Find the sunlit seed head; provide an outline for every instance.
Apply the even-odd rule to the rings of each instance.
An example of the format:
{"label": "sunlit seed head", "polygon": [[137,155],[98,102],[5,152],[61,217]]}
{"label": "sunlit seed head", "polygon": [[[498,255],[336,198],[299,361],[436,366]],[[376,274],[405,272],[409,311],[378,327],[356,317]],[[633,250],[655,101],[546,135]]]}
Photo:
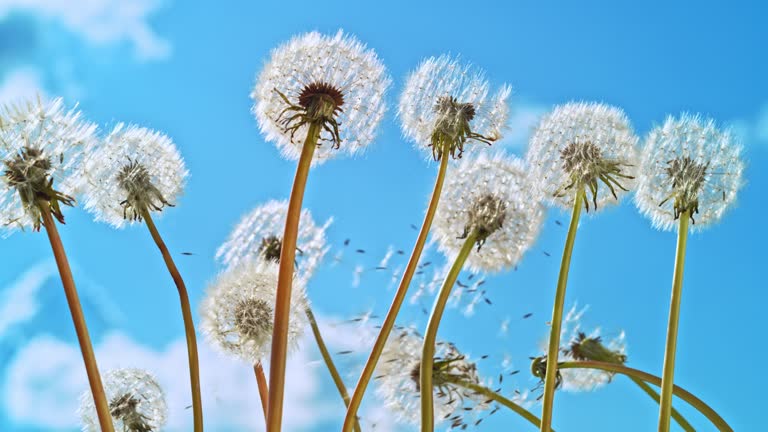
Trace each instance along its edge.
{"label": "sunlit seed head", "polygon": [[[118,369],[107,372],[104,376],[104,387],[112,420],[116,431],[135,432],[158,432],[163,428],[166,422],[168,413],[164,392],[152,375],[140,369]],[[79,411],[82,421],[82,431],[87,432],[95,432],[101,430],[91,394],[88,390],[81,395]]]}
{"label": "sunlit seed head", "polygon": [[[252,364],[269,356],[274,318],[274,305],[276,300],[277,278],[278,267],[274,264],[270,265],[260,264],[252,260],[244,260],[221,273],[209,287],[201,304],[201,328],[208,342],[222,351]],[[289,349],[295,349],[307,323],[305,311],[308,306],[303,284],[295,279],[292,291],[288,333]]]}
{"label": "sunlit seed head", "polygon": [[684,114],[677,118],[669,117],[664,124],[653,129],[647,137],[643,151],[636,203],[641,212],[651,219],[655,227],[665,230],[674,230],[681,214],[686,213],[693,224],[691,228],[697,230],[716,222],[735,201],[738,192],[743,184],[742,176],[744,165],[740,155],[741,149],[731,131],[718,129],[713,120]]}
{"label": "sunlit seed head", "polygon": [[145,213],[160,214],[165,207],[173,207],[181,195],[188,172],[179,152],[171,139],[160,132],[132,125],[119,123],[103,141],[89,148],[85,162],[80,172],[86,210],[94,215],[95,220],[105,222],[117,228],[136,222],[142,221]]}
{"label": "sunlit seed head", "polygon": [[447,178],[435,218],[433,231],[438,243],[438,248],[451,259],[457,255],[469,233],[475,233],[478,250],[470,254],[467,260],[468,267],[474,271],[497,271],[515,266],[538,237],[544,213],[539,190],[529,176],[522,161],[499,154],[491,156],[480,154],[461,161]]}
{"label": "sunlit seed head", "polygon": [[444,55],[425,59],[407,79],[405,88],[400,98],[398,114],[401,120],[404,135],[415,143],[416,147],[434,160],[440,160],[443,155],[460,158],[468,142],[490,144],[501,138],[508,116],[507,100],[511,89],[504,84],[493,96],[489,94],[490,87],[481,69],[461,62],[456,58]]}
{"label": "sunlit seed head", "polygon": [[95,140],[96,126],[82,119],[80,112],[75,109],[67,111],[61,99],[46,100],[36,99],[24,101],[16,105],[7,105],[0,109],[0,185],[0,225],[9,233],[17,229],[31,228],[38,231],[42,223],[41,205],[45,205],[59,222],[65,222],[61,206],[72,206],[75,202],[74,196],[79,192],[76,172],[82,163],[85,148]]}
{"label": "sunlit seed head", "polygon": [[270,60],[263,69],[251,94],[254,104],[252,109],[267,140],[275,142],[282,154],[289,159],[297,160],[311,124],[320,128],[319,145],[314,154],[313,165],[336,156],[341,151],[351,154],[359,153],[372,141],[385,110],[384,95],[391,82],[382,63],[373,50],[368,49],[354,37],[346,35],[340,31],[334,37],[313,32],[298,36],[272,51]]}
{"label": "sunlit seed head", "polygon": [[638,139],[634,133],[625,114],[618,108],[596,103],[569,103],[558,106],[541,120],[530,140],[526,160],[533,172],[532,176],[538,180],[547,200],[564,208],[571,208],[576,194],[583,190],[586,195],[584,203],[587,210],[596,210],[606,204],[615,203],[633,187],[637,169],[638,155],[636,147]]}

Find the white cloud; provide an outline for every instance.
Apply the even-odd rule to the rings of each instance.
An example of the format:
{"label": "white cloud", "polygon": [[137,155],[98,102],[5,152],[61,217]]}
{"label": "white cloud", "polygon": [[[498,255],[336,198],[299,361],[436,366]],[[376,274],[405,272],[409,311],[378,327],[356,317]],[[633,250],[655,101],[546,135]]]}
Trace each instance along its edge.
{"label": "white cloud", "polygon": [[70,31],[79,35],[94,44],[111,44],[127,41],[132,45],[138,58],[142,60],[164,59],[170,55],[171,47],[168,41],[160,37],[152,28],[148,22],[149,17],[162,5],[162,0],[80,0],[76,2],[69,0],[0,0],[0,19],[14,11],[32,13],[46,20],[58,22]]}
{"label": "white cloud", "polygon": [[40,75],[34,68],[17,68],[7,74],[4,79],[0,82],[0,105],[30,98],[38,95],[45,96],[42,87]]}
{"label": "white cloud", "polygon": [[768,102],[765,102],[755,115],[751,118],[735,120],[730,123],[734,131],[745,146],[768,146]]}
{"label": "white cloud", "polygon": [[499,144],[505,147],[522,150],[526,148],[528,140],[534,128],[537,124],[542,115],[546,112],[546,108],[542,105],[525,103],[521,103],[512,106],[507,129],[504,133],[504,135]]}
{"label": "white cloud", "polygon": [[[0,292],[0,339],[13,327],[29,320],[37,314],[40,306],[37,297],[38,292],[43,285],[55,272],[55,268],[52,262],[46,261],[37,264],[28,270]],[[0,91],[0,103],[4,100]]]}

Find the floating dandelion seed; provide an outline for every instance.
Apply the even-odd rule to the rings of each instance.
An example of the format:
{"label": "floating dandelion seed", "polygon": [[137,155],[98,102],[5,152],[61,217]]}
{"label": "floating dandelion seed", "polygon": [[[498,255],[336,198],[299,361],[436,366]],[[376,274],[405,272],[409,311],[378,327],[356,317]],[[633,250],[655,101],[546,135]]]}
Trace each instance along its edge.
{"label": "floating dandelion seed", "polygon": [[532,171],[532,176],[539,181],[547,199],[552,203],[568,209],[572,208],[577,191],[584,189],[588,197],[585,201],[586,210],[595,210],[609,203],[616,203],[626,192],[632,188],[637,169],[637,139],[625,114],[618,108],[596,103],[568,103],[557,107],[550,113],[543,117],[530,140],[526,160]]}
{"label": "floating dandelion seed", "polygon": [[[415,330],[408,328],[396,329],[389,338],[377,366],[375,375],[379,381],[378,392],[384,400],[388,407],[394,411],[399,421],[414,423],[420,422],[420,374],[422,343],[422,338]],[[453,416],[463,417],[471,411],[475,413],[489,409],[490,405],[486,397],[455,383],[460,382],[478,385],[482,384],[475,363],[471,361],[452,344],[438,341],[433,368],[433,380],[435,403],[435,421],[447,420]]]}
{"label": "floating dandelion seed", "polygon": [[94,215],[95,220],[105,222],[117,228],[143,220],[143,212],[161,212],[164,207],[172,207],[181,195],[188,172],[176,147],[169,137],[159,132],[136,126],[119,123],[103,141],[94,148],[90,149],[81,173],[81,179],[85,196],[84,203],[86,209]]}
{"label": "floating dandelion seed", "polygon": [[477,231],[477,251],[470,254],[467,262],[471,271],[498,271],[515,265],[538,236],[544,213],[537,187],[531,180],[522,161],[499,154],[491,157],[482,154],[461,162],[446,183],[446,187],[438,207],[433,231],[438,242],[438,249],[450,257],[456,257],[470,231]]}
{"label": "floating dandelion seed", "polygon": [[740,157],[741,149],[731,131],[718,130],[713,120],[684,114],[678,118],[668,117],[664,124],[653,129],[646,139],[641,160],[641,169],[635,201],[641,212],[652,220],[653,226],[665,230],[674,230],[677,226],[676,221],[682,212],[687,211],[693,224],[692,229],[700,229],[718,221],[735,200],[737,193],[743,184],[742,175],[744,164]]}
{"label": "floating dandelion seed", "polygon": [[298,160],[310,123],[318,124],[321,128],[319,145],[314,154],[313,164],[320,163],[334,156],[340,151],[350,154],[357,154],[372,141],[385,110],[383,97],[391,81],[376,54],[356,39],[340,31],[334,36],[328,36],[313,32],[296,37],[272,51],[271,58],[259,76],[251,95],[254,102],[253,111],[267,140],[275,142],[285,158]]}
{"label": "floating dandelion seed", "polygon": [[[104,377],[104,385],[109,405],[110,413],[113,419],[115,431],[126,432],[158,432],[165,425],[168,414],[164,392],[153,376],[141,369],[117,369],[106,373]],[[92,396],[90,392],[84,392],[80,398],[80,413],[82,421],[82,431],[87,432],[101,431],[97,418]]]}
{"label": "floating dandelion seed", "polygon": [[[216,259],[226,266],[234,266],[244,260],[256,260],[267,264],[278,263],[282,246],[282,237],[286,220],[288,203],[284,201],[277,201],[273,200],[259,206],[243,217],[230,234],[228,238],[217,250]],[[332,217],[321,226],[316,225],[310,212],[305,209],[301,213],[297,243],[297,266],[298,279],[307,280],[318,266],[329,249],[326,243],[325,232],[332,222]]]}
{"label": "floating dandelion seed", "polygon": [[467,142],[490,144],[499,139],[506,124],[509,110],[507,103],[511,90],[509,86],[504,85],[493,95],[489,95],[489,84],[481,70],[468,64],[461,64],[459,59],[445,55],[426,59],[406,80],[405,88],[400,98],[398,114],[401,120],[403,132],[427,157],[439,160],[446,150],[452,157],[460,157]]}
{"label": "floating dandelion seed", "polygon": [[9,233],[18,228],[39,230],[42,223],[39,200],[45,200],[53,216],[60,222],[64,222],[61,205],[73,206],[77,192],[77,172],[86,148],[95,141],[96,126],[82,119],[80,112],[75,109],[67,111],[61,99],[38,100],[28,100],[15,105],[7,105],[0,109],[0,164],[3,171],[0,183],[0,223]]}
{"label": "floating dandelion seed", "polygon": [[[209,287],[200,309],[201,327],[209,342],[223,351],[242,359],[250,364],[254,364],[269,355],[271,344],[274,316],[274,310],[277,282],[277,266],[274,264],[267,266],[252,260],[244,260],[221,273],[213,284]],[[303,286],[294,280],[294,289],[292,293],[288,334],[289,347],[295,348],[307,322],[306,311],[308,304]]]}

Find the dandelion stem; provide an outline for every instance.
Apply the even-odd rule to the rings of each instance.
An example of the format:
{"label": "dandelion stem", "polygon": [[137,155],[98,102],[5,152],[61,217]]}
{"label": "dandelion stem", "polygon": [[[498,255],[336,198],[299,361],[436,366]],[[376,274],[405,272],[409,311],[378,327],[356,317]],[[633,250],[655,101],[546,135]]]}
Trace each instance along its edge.
{"label": "dandelion stem", "polygon": [[388,338],[394,326],[401,307],[412,279],[415,273],[434,218],[446,175],[449,158],[445,153],[441,160],[434,187],[421,228],[412,252],[389,310],[383,322],[379,333],[353,393],[346,415],[343,428],[343,432],[350,432],[363,397]]}
{"label": "dandelion stem", "polygon": [[672,391],[674,383],[674,371],[682,289],[684,267],[690,211],[683,211],[679,216],[679,222],[677,246],[675,261],[669,317],[664,362],[662,376],[659,423],[659,432],[668,432],[670,428],[670,419],[672,404]]}
{"label": "dandelion stem", "polygon": [[450,379],[446,379],[453,384],[460,386],[482,395],[490,399],[492,399],[508,408],[525,419],[536,427],[540,427],[540,419],[530,412],[515,402],[488,388],[477,384],[457,379]]}
{"label": "dandelion stem", "polygon": [[268,388],[266,379],[262,365],[260,359],[254,366],[254,370],[257,382],[259,394],[264,416],[266,422],[268,400]]}
{"label": "dandelion stem", "polygon": [[48,201],[42,199],[37,202],[60,275],[65,294],[72,318],[85,366],[90,388],[93,398],[101,430],[107,432],[114,431],[110,411],[96,360],[85,320],[72,274],[64,248],[56,226],[52,216]]}
{"label": "dandelion stem", "polygon": [[[310,307],[306,307],[306,314],[318,347],[328,370],[343,400],[345,407],[349,407],[349,397],[346,386],[343,381],[324,342],[318,325],[314,315]],[[355,431],[360,432],[359,422],[355,421]]]}
{"label": "dandelion stem", "polygon": [[[547,357],[547,364],[556,364],[558,358],[564,305],[567,281],[573,247],[575,240],[582,205],[585,198],[585,192],[583,187],[576,192],[571,219],[564,248],[558,280],[552,318]],[[542,413],[541,432],[550,432],[551,428],[557,368],[550,367],[546,369]]]}
{"label": "dandelion stem", "polygon": [[184,325],[187,345],[194,424],[194,432],[203,432],[203,415],[200,386],[199,367],[197,344],[195,330],[187,290],[183,279],[148,210],[144,209],[142,212],[142,217],[145,221],[151,235],[162,255],[167,268],[178,290]]}
{"label": "dandelion stem", "polygon": [[[633,377],[657,386],[661,386],[662,379],[654,375],[618,364],[605,362],[591,361],[577,361],[573,362],[563,362],[558,365],[558,369],[575,369],[579,368],[604,370],[604,371],[622,374],[629,377]],[[694,395],[679,386],[673,385],[673,394],[677,396],[695,408],[714,424],[720,432],[733,432],[733,430],[721,416],[709,406]]]}
{"label": "dandelion stem", "polygon": [[435,301],[424,336],[420,370],[421,414],[421,432],[431,432],[434,428],[433,383],[433,370],[436,339],[438,328],[452,289],[461,271],[475,244],[477,237],[477,231],[473,230],[466,238],[446,277]]}
{"label": "dandelion stem", "polygon": [[286,216],[286,221],[279,263],[279,269],[274,318],[270,367],[269,397],[267,423],[267,432],[277,432],[281,430],[287,350],[291,292],[294,273],[294,264],[299,223],[306,184],[313,156],[319,136],[321,125],[312,121],[309,126],[298,164],[293,184]]}
{"label": "dandelion stem", "polygon": [[[646,383],[640,379],[633,377],[629,378],[658,404],[660,401],[660,397],[658,393],[654,390]],[[695,432],[695,430],[685,418],[673,407],[671,414],[672,418],[687,432]]]}

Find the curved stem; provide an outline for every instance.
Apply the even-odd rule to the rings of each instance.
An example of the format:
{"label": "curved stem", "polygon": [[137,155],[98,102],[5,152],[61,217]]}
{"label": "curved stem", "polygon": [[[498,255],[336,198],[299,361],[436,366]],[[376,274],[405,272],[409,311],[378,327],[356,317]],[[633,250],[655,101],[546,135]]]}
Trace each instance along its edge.
{"label": "curved stem", "polygon": [[[633,377],[628,377],[658,404],[660,400],[659,394],[654,390],[645,382],[637,378]],[[695,430],[689,422],[673,407],[671,413],[673,419],[687,432],[695,432]]]}
{"label": "curved stem", "polygon": [[[317,344],[327,368],[330,373],[333,380],[346,407],[349,407],[349,396],[345,385],[339,373],[325,344],[314,315],[310,307],[306,307],[306,312],[311,328]],[[356,419],[355,424],[355,431],[360,432],[360,426]]]}
{"label": "curved stem", "polygon": [[384,320],[371,352],[352,395],[343,426],[343,432],[350,432],[363,397],[388,338],[395,324],[397,316],[404,300],[411,281],[415,273],[434,218],[441,193],[447,169],[449,159],[446,154],[441,160],[434,187],[421,228],[412,252],[391,305]]}
{"label": "curved stem", "polygon": [[659,422],[659,432],[669,432],[672,403],[672,391],[674,380],[674,373],[681,298],[688,229],[689,211],[684,211],[679,216],[679,223],[677,245],[669,317],[664,362],[662,376]]}
{"label": "curved stem", "polygon": [[199,365],[198,354],[195,329],[188,294],[184,281],[148,210],[144,209],[142,212],[142,216],[146,223],[151,235],[162,255],[167,268],[177,288],[179,296],[186,338],[188,355],[194,426],[194,432],[203,432],[203,415],[200,386]]}
{"label": "curved stem", "polygon": [[[576,194],[570,223],[564,248],[555,296],[547,356],[547,362],[552,365],[558,361],[562,321],[567,282],[572,252],[575,240],[581,209],[585,195],[584,189],[579,189]],[[551,428],[557,368],[547,368],[546,372],[543,398],[542,419],[540,432],[549,432]]]}
{"label": "curved stem", "polygon": [[447,275],[435,301],[424,336],[420,370],[421,432],[431,432],[434,428],[433,384],[433,371],[435,347],[437,333],[443,312],[450,297],[451,291],[462,269],[476,242],[477,232],[473,231],[465,240]]}
{"label": "curved stem", "polygon": [[261,361],[258,361],[254,366],[254,372],[256,377],[259,394],[264,416],[266,422],[268,400],[268,388],[266,379],[262,365]]}
{"label": "curved stem", "polygon": [[102,431],[109,432],[114,430],[110,411],[87,327],[72,274],[64,248],[50,210],[48,200],[39,200],[38,205],[60,275],[66,298],[73,322],[84,362],[91,392],[93,397],[99,423]]}
{"label": "curved stem", "polygon": [[290,303],[294,271],[295,256],[299,222],[304,194],[312,160],[319,136],[321,124],[310,123],[299,160],[289,201],[279,263],[278,283],[275,303],[270,366],[269,397],[267,421],[267,432],[277,432],[281,430],[288,339],[288,329],[290,310]]}
{"label": "curved stem", "polygon": [[486,387],[480,385],[459,380],[450,380],[451,383],[466,388],[493,400],[510,409],[514,412],[519,415],[538,428],[540,425],[540,419],[521,406],[509,399],[497,393]]}
{"label": "curved stem", "polygon": [[[575,362],[563,362],[558,365],[559,369],[579,368],[604,370],[604,371],[622,374],[630,377],[634,377],[657,386],[661,385],[661,378],[648,373],[621,365],[612,363],[592,361],[577,361]],[[672,393],[695,408],[705,416],[722,432],[733,432],[733,430],[718,413],[697,397],[684,389],[675,385]]]}

